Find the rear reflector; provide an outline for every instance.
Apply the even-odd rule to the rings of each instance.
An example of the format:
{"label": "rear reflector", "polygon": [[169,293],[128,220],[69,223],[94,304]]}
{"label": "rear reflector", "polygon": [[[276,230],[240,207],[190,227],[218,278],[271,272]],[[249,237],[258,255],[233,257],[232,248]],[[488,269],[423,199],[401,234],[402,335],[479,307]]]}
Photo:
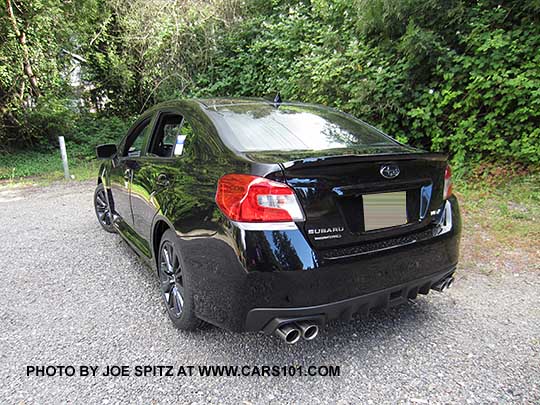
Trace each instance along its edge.
{"label": "rear reflector", "polygon": [[221,211],[232,220],[240,222],[279,222],[304,221],[304,216],[293,190],[285,184],[273,181],[262,177],[240,174],[229,174],[219,178],[216,196],[216,202]]}
{"label": "rear reflector", "polygon": [[452,194],[452,186],[451,169],[449,165],[448,164],[445,171],[444,180],[444,192],[443,197],[444,199],[448,199]]}

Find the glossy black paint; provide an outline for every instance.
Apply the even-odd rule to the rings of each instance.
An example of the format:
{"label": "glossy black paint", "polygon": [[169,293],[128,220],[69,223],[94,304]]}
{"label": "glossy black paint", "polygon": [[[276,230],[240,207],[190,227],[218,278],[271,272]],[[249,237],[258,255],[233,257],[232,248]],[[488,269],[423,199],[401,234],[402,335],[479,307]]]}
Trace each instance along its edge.
{"label": "glossy black paint", "polygon": [[[233,100],[219,99],[181,101],[160,104],[143,114],[117,146],[117,155],[102,164],[99,179],[109,191],[112,208],[116,215],[115,227],[141,257],[155,270],[160,236],[169,228],[176,232],[182,267],[191,277],[197,317],[215,325],[235,331],[263,329],[281,307],[294,316],[295,309],[315,306],[351,299],[430,277],[442,277],[452,272],[457,263],[461,225],[457,201],[453,196],[446,202],[441,198],[446,159],[444,155],[428,153],[396,143],[387,147],[346,148],[327,151],[300,151],[242,152],[233,149],[227,139],[227,128],[219,123],[219,105],[244,103],[247,111],[267,102],[249,99]],[[284,182],[293,187],[302,205],[307,220],[287,230],[249,230],[225,217],[214,202],[218,178],[229,173],[248,173]],[[407,189],[408,221],[406,225],[366,233],[354,216],[364,193]],[[171,158],[151,156],[146,151],[161,114],[180,113],[193,127],[192,135],[186,142],[182,156]],[[140,128],[141,123],[149,123],[140,155],[130,157],[125,149],[126,140]],[[315,240],[309,229],[342,228],[340,239]],[[384,162],[399,165],[400,173],[395,179],[384,179],[378,172]],[[446,203],[452,215],[451,229],[438,235]],[[249,312],[262,308],[255,322]],[[323,319],[330,319],[331,315],[322,313]]]}
{"label": "glossy black paint", "polygon": [[96,154],[98,159],[111,159],[117,152],[117,148],[116,144],[102,144],[104,145],[99,145],[96,149]]}

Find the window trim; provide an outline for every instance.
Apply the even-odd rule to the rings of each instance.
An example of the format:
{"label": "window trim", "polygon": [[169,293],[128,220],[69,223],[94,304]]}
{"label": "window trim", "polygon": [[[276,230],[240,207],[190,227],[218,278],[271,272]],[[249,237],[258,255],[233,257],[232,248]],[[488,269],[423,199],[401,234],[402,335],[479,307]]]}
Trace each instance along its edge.
{"label": "window trim", "polygon": [[154,115],[152,112],[151,114],[145,115],[139,118],[129,130],[125,137],[122,140],[118,147],[121,152],[118,156],[120,160],[128,160],[137,159],[144,156],[146,152],[148,141],[148,135],[144,136],[143,144],[141,148],[141,153],[138,157],[133,156],[129,156],[125,154],[126,150],[126,145],[131,136],[143,126],[149,127],[152,132]]}

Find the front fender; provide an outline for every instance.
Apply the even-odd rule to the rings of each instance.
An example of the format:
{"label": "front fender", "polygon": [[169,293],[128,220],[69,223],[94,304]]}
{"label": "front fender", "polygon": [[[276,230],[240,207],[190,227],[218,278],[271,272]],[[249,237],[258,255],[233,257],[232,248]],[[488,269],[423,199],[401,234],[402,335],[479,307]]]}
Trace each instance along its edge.
{"label": "front fender", "polygon": [[107,161],[102,163],[101,164],[99,168],[98,175],[98,185],[100,182],[103,183],[106,188],[110,189],[110,175],[109,177],[111,163]]}

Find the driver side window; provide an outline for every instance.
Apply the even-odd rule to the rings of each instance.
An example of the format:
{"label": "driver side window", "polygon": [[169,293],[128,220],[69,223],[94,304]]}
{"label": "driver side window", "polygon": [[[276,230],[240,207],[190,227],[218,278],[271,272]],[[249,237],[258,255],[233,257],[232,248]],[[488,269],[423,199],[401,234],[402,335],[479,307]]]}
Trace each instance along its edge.
{"label": "driver side window", "polygon": [[132,157],[140,157],[142,153],[149,130],[151,119],[151,117],[149,117],[140,124],[130,135],[127,140],[125,144],[124,149],[123,156]]}

